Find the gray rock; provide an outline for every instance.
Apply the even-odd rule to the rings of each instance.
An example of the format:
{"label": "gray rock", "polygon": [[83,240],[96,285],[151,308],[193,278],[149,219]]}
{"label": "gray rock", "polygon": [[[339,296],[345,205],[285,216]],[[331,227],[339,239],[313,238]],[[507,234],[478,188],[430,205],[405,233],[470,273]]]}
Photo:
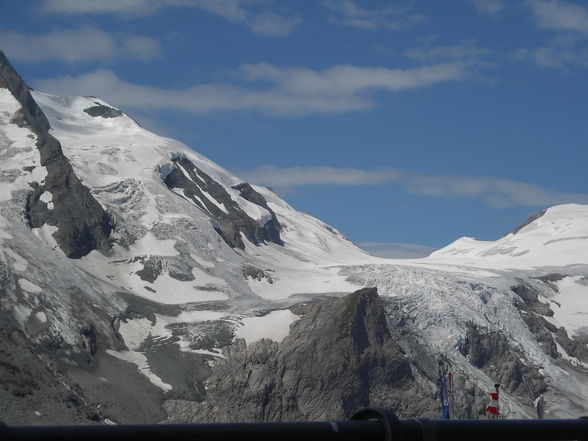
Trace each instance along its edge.
{"label": "gray rock", "polygon": [[[48,224],[59,227],[53,236],[67,257],[79,258],[96,249],[106,250],[110,248],[110,234],[113,228],[111,217],[106,213],[75,174],[70,163],[63,153],[59,141],[49,133],[50,126],[47,119],[32,97],[28,87],[10,64],[2,52],[0,52],[0,87],[8,89],[21,105],[19,124],[28,127],[37,137],[37,145],[41,158],[41,164],[47,168],[47,176],[44,183],[34,186],[27,199],[26,208],[26,217],[32,229]],[[47,190],[53,195],[53,209],[49,210],[40,197]]]}
{"label": "gray rock", "polygon": [[354,411],[367,406],[379,406],[390,407],[400,416],[414,415],[433,416],[436,405],[431,395],[414,376],[406,356],[390,334],[385,317],[383,304],[375,289],[363,289],[340,299],[333,299],[306,305],[295,310],[305,315],[291,326],[289,335],[280,343],[268,340],[262,340],[249,345],[240,339],[223,351],[227,358],[216,362],[212,376],[206,380],[207,397],[205,402],[199,403],[170,399],[164,404],[169,416],[168,422],[197,422],[280,421],[341,419],[349,417]]}
{"label": "gray rock", "polygon": [[523,363],[524,355],[521,351],[509,344],[508,338],[498,331],[487,332],[472,324],[468,324],[466,339],[459,351],[468,358],[470,364],[480,369],[496,382],[501,384],[509,393],[533,400],[548,389],[544,378],[531,363]]}
{"label": "gray rock", "polygon": [[542,210],[536,213],[535,213],[527,218],[522,224],[515,228],[512,232],[513,235],[515,235],[521,230],[536,220],[542,217],[546,212],[546,210]]}
{"label": "gray rock", "polygon": [[97,103],[97,105],[84,109],[86,113],[93,117],[114,118],[122,116],[123,112],[117,109],[104,105]]}
{"label": "gray rock", "polygon": [[[220,184],[198,168],[187,158],[180,156],[173,159],[174,169],[165,177],[164,181],[169,188],[181,188],[185,196],[191,200],[206,213],[210,215],[215,229],[228,245],[234,248],[244,249],[245,246],[241,238],[241,232],[251,242],[258,245],[264,242],[272,242],[283,246],[280,236],[281,227],[274,213],[268,206],[263,196],[256,192],[247,184],[241,184],[237,186],[244,198],[263,207],[269,211],[271,218],[261,225],[245,213]],[[225,212],[203,194],[203,190],[227,210]],[[188,173],[189,178],[181,171],[180,166]]]}

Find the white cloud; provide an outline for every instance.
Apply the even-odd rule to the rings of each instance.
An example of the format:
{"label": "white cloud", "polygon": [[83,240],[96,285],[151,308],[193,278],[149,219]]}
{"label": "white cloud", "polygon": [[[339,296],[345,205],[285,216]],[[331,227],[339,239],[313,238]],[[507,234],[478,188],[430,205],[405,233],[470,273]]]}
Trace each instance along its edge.
{"label": "white cloud", "polygon": [[414,47],[406,49],[403,56],[424,63],[429,63],[447,60],[475,60],[489,54],[489,50],[479,47],[475,40],[465,40],[454,45],[438,46],[433,46],[429,44],[421,47]]}
{"label": "white cloud", "polygon": [[532,12],[539,27],[563,31],[575,31],[584,33],[588,33],[588,8],[583,6],[568,2],[559,0],[527,0],[527,4]]}
{"label": "white cloud", "polygon": [[511,58],[516,61],[530,61],[541,67],[568,70],[572,68],[588,68],[588,7],[565,1],[557,0],[527,0],[525,4],[532,13],[538,27],[555,31],[555,35],[547,40],[540,46],[533,48],[520,48],[511,54]]}
{"label": "white cloud", "polygon": [[114,72],[104,69],[75,77],[61,77],[33,82],[37,89],[58,94],[77,95],[97,95],[124,109],[170,109],[197,112],[252,110],[270,114],[297,115],[342,113],[370,108],[376,106],[375,93],[400,91],[406,89],[427,87],[441,82],[464,79],[468,73],[459,63],[445,63],[410,69],[391,69],[380,67],[360,67],[348,65],[335,66],[322,70],[293,67],[280,67],[266,63],[242,65],[234,75],[238,84],[218,83],[203,83],[181,90],[172,90],[135,84],[119,79]]}
{"label": "white cloud", "polygon": [[243,171],[239,171],[238,174],[247,180],[256,184],[271,187],[285,188],[298,186],[319,185],[377,185],[384,184],[395,181],[401,177],[403,172],[393,168],[383,168],[372,170],[365,170],[349,168],[337,168],[324,166],[308,167],[294,167],[282,169],[274,166],[266,165],[251,170]]}
{"label": "white cloud", "polygon": [[0,30],[0,39],[3,49],[8,57],[15,60],[27,62],[50,60],[60,60],[70,63],[80,63],[96,61],[110,62],[123,58],[145,61],[151,60],[160,56],[160,44],[155,40],[146,36],[134,35],[112,35],[100,29],[89,26],[81,26],[76,29],[57,29],[45,34],[32,34]]}
{"label": "white cloud", "polygon": [[412,12],[411,2],[406,7],[394,6],[390,6],[378,9],[365,9],[359,6],[355,0],[323,0],[322,4],[333,12],[329,19],[330,21],[337,24],[350,26],[368,30],[388,29],[389,30],[400,30],[424,21],[425,17],[420,14]]}
{"label": "white cloud", "polygon": [[566,203],[588,203],[588,194],[554,192],[537,185],[499,178],[471,176],[429,176],[392,168],[383,168],[370,170],[324,167],[295,167],[282,169],[272,166],[265,166],[246,171],[237,172],[251,183],[284,189],[300,186],[327,184],[334,185],[381,185],[390,183],[398,185],[409,193],[437,197],[451,198],[460,197],[477,199],[490,206],[497,208],[504,208],[514,206],[542,207]]}
{"label": "white cloud", "polygon": [[[117,14],[127,16],[137,16],[148,15],[154,12],[159,8],[164,5],[165,2],[161,0],[102,0],[98,1],[88,0],[46,0],[42,7],[43,12],[67,15],[90,14]],[[169,3],[176,3],[174,0]]]}
{"label": "white cloud", "polygon": [[355,244],[370,254],[375,256],[387,258],[410,259],[426,257],[437,249],[435,248],[426,246],[411,244],[392,243],[380,242],[364,242]]}
{"label": "white cloud", "polygon": [[521,48],[514,52],[510,57],[516,61],[531,61],[541,67],[560,69],[566,70],[570,68],[584,68],[588,67],[588,45],[585,39],[570,35],[559,35],[550,39],[542,46],[532,49]]}
{"label": "white cloud", "polygon": [[537,185],[521,182],[497,178],[470,176],[430,176],[414,174],[401,183],[410,193],[442,197],[464,197],[481,199],[485,204],[498,208],[504,208],[512,206],[527,206],[531,207],[546,206],[575,202],[580,203],[588,203],[588,194],[578,194],[554,192]]}
{"label": "white cloud", "polygon": [[501,0],[468,0],[468,2],[472,4],[477,9],[478,13],[495,17],[504,9],[504,2]]}
{"label": "white cloud", "polygon": [[43,12],[62,15],[83,15],[112,14],[127,19],[150,15],[155,13],[160,9],[168,7],[181,7],[198,8],[222,18],[234,24],[245,25],[255,34],[283,37],[289,35],[301,22],[299,15],[283,14],[270,10],[273,0],[99,0],[46,0],[42,8]]}

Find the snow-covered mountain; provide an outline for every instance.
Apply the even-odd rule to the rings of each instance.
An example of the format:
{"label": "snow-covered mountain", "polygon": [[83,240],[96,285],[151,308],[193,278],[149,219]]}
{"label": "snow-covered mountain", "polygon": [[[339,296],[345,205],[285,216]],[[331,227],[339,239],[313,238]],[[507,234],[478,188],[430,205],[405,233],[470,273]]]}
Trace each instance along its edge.
{"label": "snow-covered mountain", "polygon": [[61,97],[30,90],[0,52],[0,333],[1,420],[32,423],[97,421],[132,422],[262,419],[338,418],[364,405],[390,405],[401,415],[436,416],[437,406],[434,397],[439,366],[455,371],[455,416],[475,417],[487,402],[485,395],[497,381],[504,384],[503,412],[507,416],[531,416],[533,400],[543,392],[550,416],[576,416],[587,412],[588,381],[588,206],[572,205],[552,207],[514,233],[492,243],[463,238],[420,260],[385,260],[368,255],[327,224],[295,210],[272,191],[246,182],[179,142],[148,132],[122,111],[96,97]]}

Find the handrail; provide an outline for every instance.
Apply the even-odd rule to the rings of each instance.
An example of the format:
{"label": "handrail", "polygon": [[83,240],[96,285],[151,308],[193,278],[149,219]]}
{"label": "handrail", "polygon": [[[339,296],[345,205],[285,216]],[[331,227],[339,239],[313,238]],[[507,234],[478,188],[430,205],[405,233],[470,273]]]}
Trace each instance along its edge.
{"label": "handrail", "polygon": [[369,409],[357,413],[350,421],[323,422],[245,423],[217,424],[166,424],[144,425],[89,425],[67,426],[0,426],[0,440],[5,441],[215,441],[364,441],[553,441],[573,440],[588,441],[588,419],[488,420],[444,420],[412,419],[398,420],[389,409]]}

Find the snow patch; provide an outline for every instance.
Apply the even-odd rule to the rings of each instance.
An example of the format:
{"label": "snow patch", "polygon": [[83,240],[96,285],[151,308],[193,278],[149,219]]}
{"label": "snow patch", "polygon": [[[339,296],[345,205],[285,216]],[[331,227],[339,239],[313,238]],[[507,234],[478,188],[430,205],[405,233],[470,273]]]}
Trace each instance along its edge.
{"label": "snow patch", "polygon": [[[8,248],[4,250],[4,251],[7,256],[11,257],[14,261],[12,265],[14,270],[20,272],[25,272],[28,267],[28,261],[12,250]],[[2,238],[2,230],[0,230],[0,238]]]}
{"label": "snow patch", "polygon": [[47,204],[53,200],[53,196],[51,192],[47,191],[45,191],[39,198],[41,201]]}
{"label": "snow patch", "polygon": [[129,320],[125,322],[121,322],[118,331],[122,337],[125,344],[130,350],[137,350],[140,346],[151,333],[151,320],[144,318],[138,319]]}
{"label": "snow patch", "polygon": [[580,275],[575,277],[566,277],[556,283],[559,293],[550,306],[554,313],[553,317],[546,317],[551,323],[558,327],[564,327],[567,331],[570,337],[582,333],[581,330],[585,333],[588,326],[588,280]]}
{"label": "snow patch", "polygon": [[18,279],[18,284],[22,290],[23,290],[30,294],[37,295],[43,292],[43,289],[31,282],[26,279],[22,278]]}
{"label": "snow patch", "polygon": [[245,339],[246,343],[249,344],[264,338],[272,340],[280,343],[290,332],[290,325],[298,320],[299,316],[287,309],[274,311],[260,317],[247,317],[241,320],[242,324],[236,331],[236,337]]}
{"label": "snow patch", "polygon": [[129,247],[129,251],[135,255],[143,255],[148,256],[152,255],[163,256],[178,256],[179,252],[174,247],[176,243],[176,240],[166,239],[162,240],[155,238],[151,232],[149,232],[130,246]]}
{"label": "snow patch", "polygon": [[47,316],[45,312],[41,311],[40,311],[36,313],[35,316],[39,322],[44,323],[48,322],[47,321]]}
{"label": "snow patch", "polygon": [[58,227],[46,224],[39,228],[34,228],[31,230],[35,236],[45,242],[55,251],[64,256],[65,255],[57,243],[53,236],[54,233],[58,231]]}
{"label": "snow patch", "polygon": [[209,268],[207,269],[214,268],[215,264],[209,261],[204,259],[197,255],[193,253],[190,253],[190,257],[201,266],[204,268]]}
{"label": "snow patch", "polygon": [[159,377],[152,372],[148,363],[147,357],[143,353],[132,351],[116,351],[107,349],[106,352],[116,358],[136,365],[140,373],[150,380],[150,382],[161,389],[165,392],[172,390],[172,386],[166,383]]}

